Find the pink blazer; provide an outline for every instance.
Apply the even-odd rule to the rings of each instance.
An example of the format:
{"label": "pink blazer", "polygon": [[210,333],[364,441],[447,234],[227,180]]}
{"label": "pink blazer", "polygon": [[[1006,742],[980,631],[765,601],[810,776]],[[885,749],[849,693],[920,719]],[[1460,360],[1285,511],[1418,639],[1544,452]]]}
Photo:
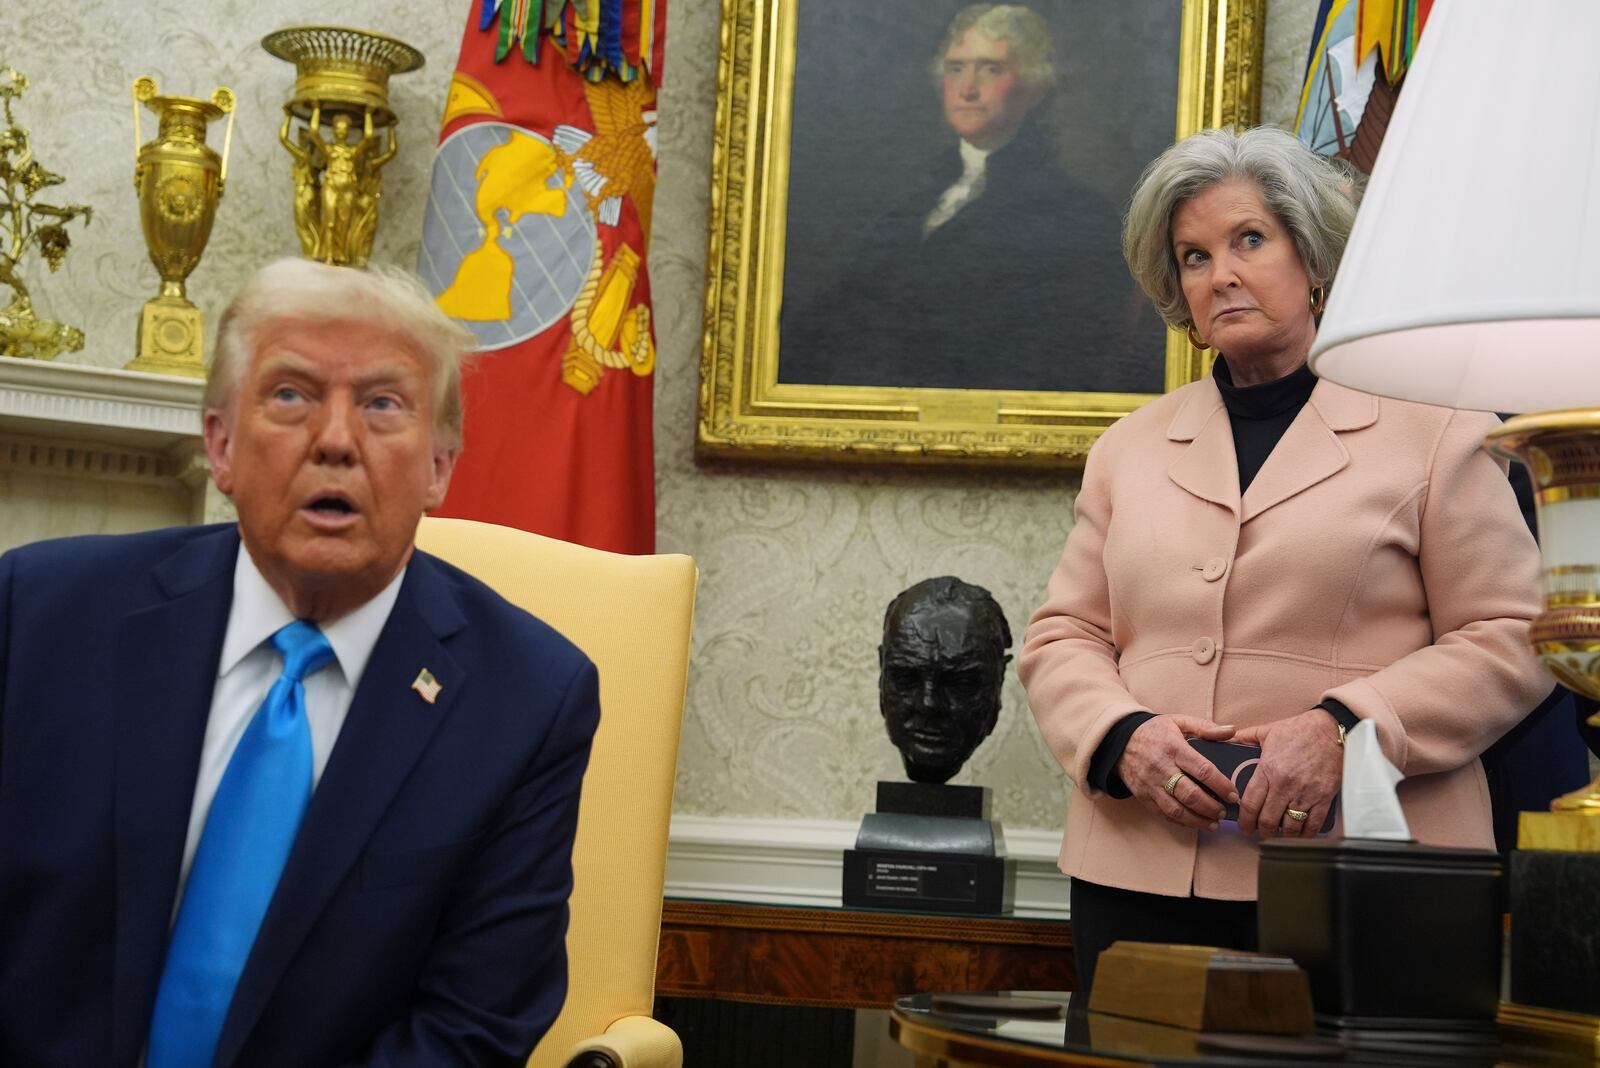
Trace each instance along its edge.
{"label": "pink blazer", "polygon": [[1218,832],[1193,832],[1157,818],[1134,799],[1116,800],[1085,785],[1089,759],[1114,722],[1133,710],[1184,714],[1245,727],[1297,714],[1332,696],[1375,724],[1386,755],[1406,776],[1398,792],[1415,838],[1433,844],[1493,848],[1489,799],[1477,755],[1533,708],[1554,684],[1527,645],[1528,621],[1539,609],[1537,552],[1502,468],[1480,445],[1494,416],[1383,399],[1321,381],[1241,499],[1229,418],[1210,376],[1153,401],[1112,426],[1090,452],[1065,551],[1026,634],[1018,669],[1045,741],[1077,786],[1068,809],[1060,868],[1092,882],[1158,894],[1244,900],[1256,897],[1257,844],[1226,822]]}

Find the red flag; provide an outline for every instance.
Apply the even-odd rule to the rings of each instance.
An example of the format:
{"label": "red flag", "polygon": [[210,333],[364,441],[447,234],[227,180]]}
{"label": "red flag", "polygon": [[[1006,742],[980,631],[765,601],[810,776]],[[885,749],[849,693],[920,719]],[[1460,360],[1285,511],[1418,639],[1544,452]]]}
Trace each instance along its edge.
{"label": "red flag", "polygon": [[655,177],[655,82],[659,79],[665,0],[588,0],[581,16],[568,0],[474,0],[444,115],[418,269],[443,309],[474,332],[481,350],[464,375],[465,445],[440,515],[494,522],[612,551],[647,554],[655,549],[652,408],[654,348],[646,259]]}

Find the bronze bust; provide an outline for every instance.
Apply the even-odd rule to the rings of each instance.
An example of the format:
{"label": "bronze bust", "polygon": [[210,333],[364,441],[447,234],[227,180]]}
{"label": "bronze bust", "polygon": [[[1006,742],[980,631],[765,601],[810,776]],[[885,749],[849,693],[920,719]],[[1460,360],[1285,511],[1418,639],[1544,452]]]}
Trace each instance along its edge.
{"label": "bronze bust", "polygon": [[904,590],[890,602],[885,615],[883,640],[879,648],[880,676],[880,707],[890,739],[901,754],[907,776],[915,782],[943,784],[953,777],[997,723],[1000,695],[1012,637],[1001,608],[987,590],[949,576],[926,579]]}

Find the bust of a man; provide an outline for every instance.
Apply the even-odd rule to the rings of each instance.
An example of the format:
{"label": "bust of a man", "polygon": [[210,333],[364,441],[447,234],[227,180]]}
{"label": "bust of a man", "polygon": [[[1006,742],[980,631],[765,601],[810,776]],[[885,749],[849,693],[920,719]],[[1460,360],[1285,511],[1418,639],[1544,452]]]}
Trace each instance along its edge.
{"label": "bust of a man", "polygon": [[946,575],[921,581],[897,595],[887,607],[880,653],[880,707],[891,740],[901,754],[907,776],[915,782],[942,784],[954,776],[996,725],[1011,633],[999,605],[985,589]]}

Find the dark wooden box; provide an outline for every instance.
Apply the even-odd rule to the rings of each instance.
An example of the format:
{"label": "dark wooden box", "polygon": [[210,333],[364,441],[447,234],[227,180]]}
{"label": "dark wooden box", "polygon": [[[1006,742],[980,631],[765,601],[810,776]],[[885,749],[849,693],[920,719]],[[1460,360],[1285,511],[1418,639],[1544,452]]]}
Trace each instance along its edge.
{"label": "dark wooden box", "polygon": [[1293,958],[1308,974],[1318,1018],[1334,1026],[1359,1029],[1455,1030],[1465,1023],[1493,1024],[1498,1004],[1501,974],[1500,859],[1496,852],[1374,840],[1307,841],[1263,841],[1259,875],[1259,951]]}

